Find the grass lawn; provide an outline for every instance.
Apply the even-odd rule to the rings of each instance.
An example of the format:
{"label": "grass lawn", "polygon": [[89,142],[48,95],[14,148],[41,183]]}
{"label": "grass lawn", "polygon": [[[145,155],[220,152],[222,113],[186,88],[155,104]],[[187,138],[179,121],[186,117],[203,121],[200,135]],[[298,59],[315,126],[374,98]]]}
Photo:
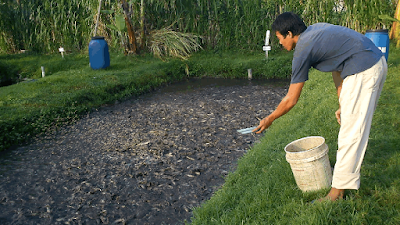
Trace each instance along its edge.
{"label": "grass lawn", "polygon": [[373,121],[368,147],[361,171],[361,189],[347,192],[347,198],[333,203],[329,202],[311,204],[307,203],[312,200],[326,195],[329,189],[308,193],[302,193],[297,187],[289,163],[286,162],[284,148],[290,142],[306,136],[324,136],[330,150],[329,154],[331,165],[334,165],[337,146],[337,136],[339,129],[334,114],[338,106],[336,91],[330,73],[324,73],[314,70],[310,73],[310,80],[306,82],[302,95],[296,107],[286,115],[280,118],[265,132],[261,143],[256,145],[244,156],[239,161],[237,170],[228,176],[224,185],[212,198],[194,211],[193,224],[400,224],[400,120],[398,116],[400,109],[400,51],[392,46],[389,58],[389,72]]}

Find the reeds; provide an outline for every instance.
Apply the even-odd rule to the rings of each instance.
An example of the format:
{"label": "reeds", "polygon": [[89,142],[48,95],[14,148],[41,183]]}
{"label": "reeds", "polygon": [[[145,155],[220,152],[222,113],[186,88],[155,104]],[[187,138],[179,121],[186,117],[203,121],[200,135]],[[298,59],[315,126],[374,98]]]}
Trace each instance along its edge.
{"label": "reeds", "polygon": [[393,17],[394,15],[396,5],[396,1],[392,0],[345,0],[345,6],[342,19],[341,21],[341,25],[346,26],[359,32],[364,32],[369,29],[375,29],[390,28],[391,22],[381,20],[379,17],[381,15],[389,15]]}
{"label": "reeds", "polygon": [[[131,19],[140,43],[151,43],[143,41],[153,30],[160,30],[173,24],[171,29],[177,32],[196,34],[203,37],[203,47],[210,49],[238,49],[259,50],[263,44],[265,33],[270,27],[276,16],[285,11],[293,11],[301,16],[308,25],[317,22],[327,22],[349,27],[363,33],[366,29],[383,28],[390,28],[391,24],[379,19],[380,15],[394,16],[396,0],[328,0],[324,1],[316,0],[223,0],[145,0],[146,7],[141,7],[141,1],[129,1],[133,12]],[[0,4],[0,52],[16,52],[22,49],[27,49],[40,52],[55,52],[61,45],[67,49],[81,51],[86,49],[92,35],[99,2],[98,0],[45,0],[41,1],[33,0],[3,0]],[[127,34],[107,28],[107,25],[113,25],[113,15],[102,14],[100,18],[99,35],[105,36],[111,48],[121,48],[121,41]],[[102,10],[121,11],[120,1],[103,0]],[[277,41],[272,38],[272,45],[277,45]]]}
{"label": "reeds", "polygon": [[10,41],[6,42],[0,42],[0,51],[5,52],[16,52],[23,49],[40,52],[56,52],[61,45],[70,50],[79,50],[84,49],[88,42],[91,33],[93,22],[89,19],[99,2],[95,0],[87,0],[83,1],[75,0],[46,0],[42,1],[30,0],[22,0],[18,1],[12,0],[8,0],[0,5],[1,12],[0,17],[2,23],[0,26],[0,39]]}

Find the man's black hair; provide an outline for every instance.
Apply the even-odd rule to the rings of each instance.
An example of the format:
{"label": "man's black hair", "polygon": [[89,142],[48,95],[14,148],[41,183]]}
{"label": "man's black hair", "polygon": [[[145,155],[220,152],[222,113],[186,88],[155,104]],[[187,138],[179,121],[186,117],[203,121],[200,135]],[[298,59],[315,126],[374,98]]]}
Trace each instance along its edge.
{"label": "man's black hair", "polygon": [[307,29],[307,27],[299,16],[292,12],[285,12],[279,15],[278,15],[272,25],[272,29],[275,33],[277,31],[284,37],[288,36],[288,31],[291,31],[294,36],[299,35]]}

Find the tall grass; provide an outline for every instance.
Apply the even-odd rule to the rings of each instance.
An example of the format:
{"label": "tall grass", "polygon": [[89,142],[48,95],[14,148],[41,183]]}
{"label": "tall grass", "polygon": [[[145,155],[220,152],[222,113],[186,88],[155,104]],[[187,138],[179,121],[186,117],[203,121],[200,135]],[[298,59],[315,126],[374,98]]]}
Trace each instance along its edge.
{"label": "tall grass", "polygon": [[84,40],[89,36],[91,28],[91,21],[87,20],[96,1],[94,0],[81,1],[75,0],[49,0],[45,1],[25,0],[18,1],[8,0],[1,6],[1,21],[3,21],[1,27],[1,36],[0,47],[3,52],[16,52],[22,49],[43,52],[55,52],[61,45],[69,48],[80,49],[85,45]]}
{"label": "tall grass", "polygon": [[[145,1],[129,1],[132,12],[131,19],[135,28],[139,41],[144,41],[144,34],[148,34],[154,30],[158,30],[171,26],[174,31],[193,33],[203,37],[203,47],[207,49],[235,49],[260,50],[267,30],[278,14],[287,11],[293,11],[302,16],[307,24],[319,22],[327,22],[347,26],[360,32],[370,29],[383,27],[390,28],[391,24],[379,19],[379,15],[394,15],[396,0],[324,0],[254,0],[250,1],[242,0],[147,0],[144,8],[141,4]],[[3,0],[0,6],[0,52],[15,52],[24,49],[47,53],[56,51],[60,45],[67,49],[81,51],[86,49],[93,32],[99,0]],[[99,35],[105,36],[112,49],[121,49],[121,39],[126,39],[126,33],[113,30],[106,26],[115,23],[111,14],[102,14],[100,18]],[[120,1],[103,0],[102,10],[112,10],[116,13],[122,13]],[[272,44],[277,46],[277,42],[273,37]],[[344,7],[338,7],[342,3]],[[145,20],[141,20],[144,14]]]}
{"label": "tall grass", "polygon": [[181,31],[195,33],[202,36],[206,48],[217,49],[241,48],[242,49],[256,49],[263,45],[266,30],[268,30],[273,20],[278,13],[277,9],[280,4],[287,10],[294,10],[298,13],[301,13],[301,4],[296,1],[268,1],[262,0],[246,1],[236,0],[220,1],[214,0],[210,1],[202,0],[192,1],[184,0],[176,1],[164,1],[154,2],[152,6],[148,10],[148,18],[149,23],[156,27],[160,27],[175,23],[175,29]]}
{"label": "tall grass", "polygon": [[379,17],[379,15],[387,15],[394,16],[395,5],[396,1],[390,0],[367,0],[369,1],[361,0],[346,0],[345,9],[343,13],[343,17],[340,24],[346,26],[359,32],[364,32],[368,29],[373,29],[390,28],[391,22],[386,21],[382,21]]}

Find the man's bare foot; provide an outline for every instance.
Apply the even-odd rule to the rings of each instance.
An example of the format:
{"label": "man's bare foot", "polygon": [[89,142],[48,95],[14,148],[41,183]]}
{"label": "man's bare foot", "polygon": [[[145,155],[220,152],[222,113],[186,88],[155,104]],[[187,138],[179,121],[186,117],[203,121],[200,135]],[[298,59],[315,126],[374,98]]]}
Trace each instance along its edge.
{"label": "man's bare foot", "polygon": [[328,195],[323,198],[317,200],[318,202],[327,201],[335,201],[339,199],[343,199],[344,193],[344,191],[346,190],[342,189],[331,188],[330,193],[329,191]]}

